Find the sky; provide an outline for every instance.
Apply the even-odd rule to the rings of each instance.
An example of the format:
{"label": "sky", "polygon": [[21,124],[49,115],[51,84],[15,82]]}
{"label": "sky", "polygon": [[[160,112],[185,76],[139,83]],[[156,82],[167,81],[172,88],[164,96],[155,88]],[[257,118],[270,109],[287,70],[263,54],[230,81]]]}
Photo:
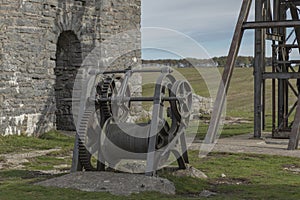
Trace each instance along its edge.
{"label": "sky", "polygon": [[[233,34],[241,6],[242,0],[155,0],[142,0],[142,55],[143,59],[175,58],[188,57],[201,58],[219,56],[226,56],[228,53]],[[253,31],[249,30],[245,33],[239,55],[253,56],[253,51],[254,40]],[[191,45],[192,41],[202,47],[202,50],[194,49],[197,45]],[[249,20],[253,19],[253,12],[250,12]]]}

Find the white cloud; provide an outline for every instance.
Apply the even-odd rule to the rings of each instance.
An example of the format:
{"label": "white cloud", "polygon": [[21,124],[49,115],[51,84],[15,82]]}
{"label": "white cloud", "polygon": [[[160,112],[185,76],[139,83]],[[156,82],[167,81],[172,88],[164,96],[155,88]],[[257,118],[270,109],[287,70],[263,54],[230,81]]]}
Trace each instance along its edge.
{"label": "white cloud", "polygon": [[[229,46],[240,9],[242,1],[240,0],[162,0],[142,0],[142,27],[160,27],[172,29],[183,33],[193,38],[208,49],[210,54],[214,55],[214,52],[225,55],[228,51]],[[218,48],[217,42],[221,42]]]}
{"label": "white cloud", "polygon": [[143,0],[143,26],[162,26],[168,28],[176,29],[180,31],[186,30],[197,29],[203,28],[203,31],[208,28],[211,30],[219,29],[226,26],[230,25],[234,25],[240,9],[241,1],[237,0],[227,0],[225,1],[215,0],[152,0]]}

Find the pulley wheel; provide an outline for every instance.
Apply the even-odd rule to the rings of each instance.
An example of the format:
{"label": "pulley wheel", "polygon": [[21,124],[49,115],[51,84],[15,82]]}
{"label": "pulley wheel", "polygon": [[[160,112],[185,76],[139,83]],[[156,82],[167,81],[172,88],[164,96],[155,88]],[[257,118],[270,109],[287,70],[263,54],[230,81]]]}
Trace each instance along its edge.
{"label": "pulley wheel", "polygon": [[192,100],[193,98],[192,93],[192,89],[189,83],[186,81],[185,81],[180,80],[175,82],[172,88],[171,96],[176,97],[177,99],[177,101],[173,101],[171,102],[172,110],[174,113],[174,114],[178,121],[179,121],[183,118],[184,119],[188,119],[190,116],[192,109]]}
{"label": "pulley wheel", "polygon": [[[130,94],[130,89],[128,85],[124,86],[123,79],[121,78],[117,78],[119,79],[114,79],[115,85],[112,96],[112,98],[114,98],[118,97],[120,99],[115,99],[115,100],[111,102],[112,115],[114,120],[118,122],[126,122],[127,119],[130,111],[130,100],[129,100],[131,93]],[[122,89],[124,89],[123,94],[120,93]]]}

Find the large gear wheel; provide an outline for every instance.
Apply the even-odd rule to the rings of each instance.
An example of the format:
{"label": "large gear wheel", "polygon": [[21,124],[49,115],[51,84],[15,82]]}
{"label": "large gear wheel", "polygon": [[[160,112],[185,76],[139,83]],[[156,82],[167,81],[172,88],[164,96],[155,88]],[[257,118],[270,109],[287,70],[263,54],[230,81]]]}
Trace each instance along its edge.
{"label": "large gear wheel", "polygon": [[[111,101],[105,101],[103,102],[95,102],[95,105],[90,105],[86,108],[84,113],[83,113],[77,133],[79,137],[79,143],[78,141],[79,151],[79,159],[81,164],[86,171],[94,171],[100,168],[103,168],[103,164],[99,161],[92,161],[94,160],[98,160],[93,158],[93,156],[97,158],[99,157],[100,139],[101,130],[106,120],[111,117]],[[114,80],[109,77],[105,77],[96,87],[97,93],[97,97],[104,98],[108,98],[112,97],[114,91],[115,85]]]}
{"label": "large gear wheel", "polygon": [[79,159],[81,164],[86,171],[95,171],[98,167],[99,169],[101,163],[97,162],[96,166],[92,161],[92,156],[98,153],[99,147],[99,138],[101,131],[101,124],[103,120],[101,118],[100,111],[99,109],[95,109],[95,106],[89,106],[84,112],[80,122],[79,128],[77,132],[77,133],[79,137],[79,141],[78,145],[79,147]]}
{"label": "large gear wheel", "polygon": [[[115,81],[110,77],[105,77],[97,86],[97,96],[101,98],[111,98],[116,91],[115,88]],[[111,101],[106,101],[104,102],[99,102],[100,109],[101,111],[101,115],[104,119],[104,120],[103,124],[100,125],[103,126],[103,125],[105,121],[106,120],[111,117],[112,114]]]}
{"label": "large gear wheel", "polygon": [[[100,151],[100,136],[102,128],[107,120],[112,117],[114,111],[111,107],[115,107],[118,105],[112,105],[111,99],[106,101],[96,101],[94,105],[89,105],[85,110],[81,119],[78,131],[79,140],[78,144],[79,148],[79,156],[80,162],[83,167],[86,171],[93,171],[105,168],[104,167],[104,164],[94,158],[99,158]],[[97,84],[96,89],[96,99],[108,99],[113,97],[118,94],[118,90],[123,80],[120,78],[114,78],[107,76],[102,79],[102,81]],[[121,115],[119,108],[117,113],[119,115],[114,117],[125,119],[128,113],[130,102],[123,102],[123,108]],[[130,96],[129,87],[126,87],[125,96]],[[124,107],[128,106],[128,109]]]}

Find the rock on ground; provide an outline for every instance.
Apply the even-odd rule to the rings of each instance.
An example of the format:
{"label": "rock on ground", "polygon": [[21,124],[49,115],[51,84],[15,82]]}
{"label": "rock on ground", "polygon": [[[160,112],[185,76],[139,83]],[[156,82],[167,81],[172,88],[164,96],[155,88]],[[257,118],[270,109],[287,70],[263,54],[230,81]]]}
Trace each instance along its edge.
{"label": "rock on ground", "polygon": [[208,178],[206,174],[205,174],[201,171],[189,165],[187,165],[187,169],[183,170],[177,170],[171,174],[175,175],[173,176],[182,177],[190,177],[202,179],[206,179]]}
{"label": "rock on ground", "polygon": [[201,197],[208,198],[212,196],[216,196],[217,194],[217,193],[206,190],[204,190],[198,195]]}
{"label": "rock on ground", "polygon": [[115,195],[129,195],[133,193],[136,193],[148,191],[154,191],[166,194],[175,194],[175,187],[173,183],[166,179],[154,177],[150,177],[143,175],[119,173],[105,172],[76,172],[59,177],[51,179],[41,182],[37,183],[37,185],[49,187],[69,188],[73,189],[77,189],[82,191],[95,192],[109,192]]}

